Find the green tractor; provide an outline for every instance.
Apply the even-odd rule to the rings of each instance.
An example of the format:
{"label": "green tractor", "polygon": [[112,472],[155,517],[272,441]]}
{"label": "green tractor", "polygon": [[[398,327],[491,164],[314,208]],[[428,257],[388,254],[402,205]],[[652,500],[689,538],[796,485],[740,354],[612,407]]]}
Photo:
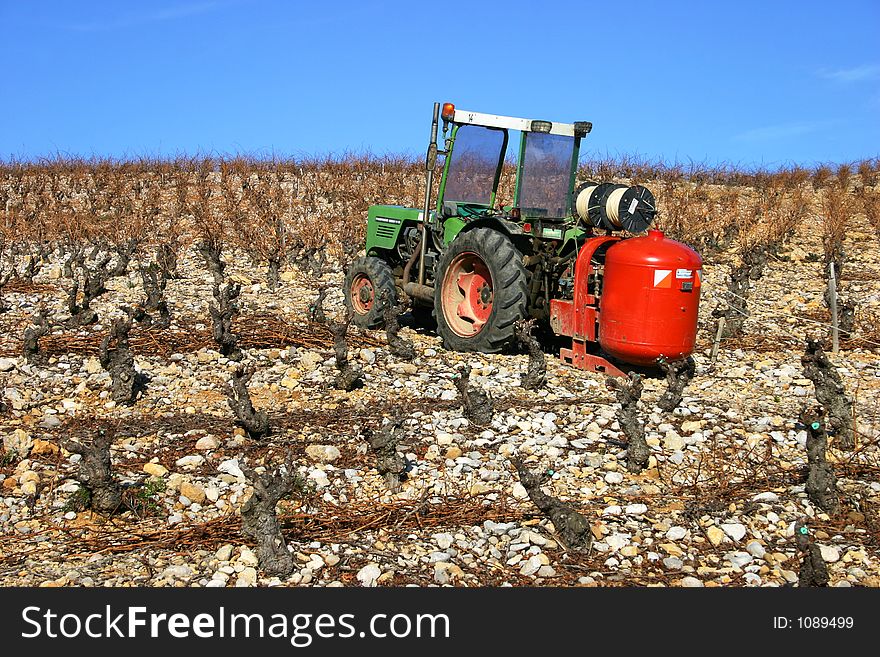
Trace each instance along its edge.
{"label": "green tractor", "polygon": [[[575,187],[580,142],[593,128],[590,122],[561,123],[502,116],[459,110],[452,103],[435,103],[426,166],[426,192],[422,209],[378,204],[369,208],[365,256],[353,261],[345,278],[345,301],[358,327],[381,328],[385,300],[394,303],[405,294],[416,308],[432,309],[445,349],[497,353],[513,341],[515,321],[533,317],[581,343],[598,342],[594,329],[577,327],[571,318],[585,314],[573,307],[577,285],[598,297],[602,254],[620,238],[610,236],[613,230],[645,231],[656,212],[652,194],[641,186],[587,183]],[[520,132],[513,205],[500,207],[495,202],[512,132]],[[438,155],[445,156],[436,201],[432,204],[432,183]],[[596,243],[585,267],[578,256],[590,240]],[[442,118],[443,150],[437,147],[438,123]],[[569,304],[556,312],[553,303]],[[598,228],[606,237],[594,237]]]}

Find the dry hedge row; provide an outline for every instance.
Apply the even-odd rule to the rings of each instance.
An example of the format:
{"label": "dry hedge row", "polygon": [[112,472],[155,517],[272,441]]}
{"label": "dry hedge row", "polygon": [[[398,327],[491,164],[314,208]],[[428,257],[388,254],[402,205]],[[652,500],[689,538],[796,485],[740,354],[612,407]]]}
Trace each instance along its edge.
{"label": "dry hedge row", "polygon": [[[245,157],[123,161],[58,158],[39,162],[0,162],[0,256],[16,256],[32,269],[51,248],[86,243],[118,246],[131,243],[161,245],[175,250],[195,239],[215,241],[243,250],[272,269],[292,261],[312,261],[325,255],[347,262],[363,244],[367,208],[376,202],[419,207],[424,191],[421,163],[406,157],[347,156],[320,160],[260,160]],[[780,243],[807,216],[821,212],[828,258],[834,261],[844,221],[854,213],[864,212],[880,234],[880,198],[876,186],[880,171],[880,161],[863,160],[854,175],[854,166],[782,169],[775,172],[661,164],[622,157],[586,162],[580,169],[579,178],[645,183],[655,192],[660,210],[659,225],[672,236],[705,251],[724,249],[738,240],[746,249],[761,243]],[[499,193],[499,204],[510,203],[513,196],[513,164],[507,164]]]}

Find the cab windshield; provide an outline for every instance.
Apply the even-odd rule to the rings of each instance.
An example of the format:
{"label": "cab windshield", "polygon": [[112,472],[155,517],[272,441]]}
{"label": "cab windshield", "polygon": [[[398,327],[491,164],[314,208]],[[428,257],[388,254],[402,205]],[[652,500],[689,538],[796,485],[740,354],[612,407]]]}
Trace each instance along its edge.
{"label": "cab windshield", "polygon": [[496,177],[506,144],[506,130],[473,125],[460,125],[456,130],[453,151],[448,165],[443,202],[470,203],[491,206],[492,202]]}
{"label": "cab windshield", "polygon": [[535,217],[564,218],[568,214],[570,202],[570,187],[573,162],[574,137],[554,134],[529,132],[523,134],[524,144],[519,183],[519,193],[518,204],[523,217]]}

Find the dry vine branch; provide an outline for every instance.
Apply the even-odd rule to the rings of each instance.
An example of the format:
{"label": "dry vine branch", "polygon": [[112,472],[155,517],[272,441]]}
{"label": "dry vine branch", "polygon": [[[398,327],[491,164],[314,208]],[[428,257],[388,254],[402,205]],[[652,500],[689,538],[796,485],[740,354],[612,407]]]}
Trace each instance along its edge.
{"label": "dry vine branch", "polygon": [[43,364],[47,361],[48,356],[40,351],[39,344],[39,339],[49,333],[48,312],[45,307],[41,307],[32,319],[37,324],[27,327],[24,333],[22,352],[29,364]]}
{"label": "dry vine branch", "polygon": [[807,432],[806,448],[808,461],[808,475],[805,490],[810,500],[817,506],[831,515],[838,514],[840,507],[836,484],[836,478],[833,467],[826,461],[827,439],[825,424],[825,413],[821,407],[816,409],[805,409],[801,414],[799,420]]}
{"label": "dry vine branch", "polygon": [[326,324],[327,320],[323,308],[323,303],[327,293],[327,288],[320,288],[315,299],[309,307],[309,316],[312,321],[321,324]]}
{"label": "dry vine branch", "polygon": [[348,358],[347,334],[351,321],[351,316],[346,316],[343,321],[331,323],[329,327],[334,339],[334,347],[336,359],[336,367],[340,372],[334,380],[334,388],[349,392],[363,386],[362,373],[359,368],[351,364]]}
{"label": "dry vine branch", "polygon": [[222,246],[215,240],[204,239],[198,243],[196,247],[213,278],[215,290],[224,284],[225,276],[225,270],[226,264],[222,259],[221,254]]}
{"label": "dry vine branch", "polygon": [[624,433],[628,437],[627,454],[627,470],[634,473],[642,471],[648,464],[650,449],[646,442],[643,425],[638,418],[638,404],[642,393],[643,387],[640,375],[630,372],[626,381],[613,377],[606,377],[606,387],[614,392],[620,405],[617,415],[618,421]]}
{"label": "dry vine branch", "polygon": [[828,270],[829,262],[834,264],[836,274],[839,280],[842,273],[845,259],[844,241],[847,224],[853,210],[854,199],[849,193],[849,186],[852,172],[848,165],[841,165],[833,179],[829,180],[820,197],[822,208],[821,223],[823,231],[822,235],[824,258],[824,272]]}
{"label": "dry vine branch", "polygon": [[253,493],[241,507],[242,533],[256,542],[258,559],[261,567],[267,574],[282,577],[288,577],[296,568],[296,562],[288,548],[280,527],[276,513],[276,505],[280,500],[293,494],[303,497],[309,493],[308,483],[297,471],[289,452],[283,469],[271,474],[259,474],[247,466],[242,465],[241,469],[253,487]]}
{"label": "dry vine branch", "polygon": [[725,323],[721,338],[735,337],[742,334],[742,325],[748,317],[747,305],[751,287],[751,282],[760,279],[767,262],[767,250],[765,245],[760,244],[749,248],[744,246],[740,251],[740,264],[732,268],[728,282],[728,293],[724,296],[720,305],[712,313],[713,317],[725,317]]}
{"label": "dry vine branch", "polygon": [[[89,307],[90,300],[87,294],[84,294],[82,304],[77,303],[80,290],[80,284],[78,280],[74,279],[67,291],[68,295],[67,306],[71,316],[70,323],[73,327],[78,327],[96,323],[98,319],[97,313]],[[88,273],[84,273],[84,286],[89,283]]]}
{"label": "dry vine branch", "polygon": [[853,427],[853,403],[847,396],[840,376],[824,352],[820,341],[810,338],[807,342],[806,350],[801,359],[805,377],[813,382],[817,401],[824,409],[827,425],[831,429],[827,432],[835,437],[836,445],[843,449],[854,449],[855,439]]}
{"label": "dry vine branch", "polygon": [[528,349],[529,359],[527,372],[520,375],[521,387],[528,390],[538,390],[546,384],[546,358],[539,342],[532,334],[535,322],[534,318],[529,320],[518,320],[515,324],[515,335],[518,342]]}
{"label": "dry vine branch", "polygon": [[255,410],[247,388],[247,384],[255,372],[254,364],[246,366],[240,365],[233,371],[231,381],[225,385],[225,391],[230,409],[234,412],[239,422],[250,437],[256,439],[264,437],[270,433],[270,427],[267,413],[263,410],[259,411]]}
{"label": "dry vine branch", "polygon": [[526,490],[532,503],[550,520],[569,550],[577,551],[582,550],[588,550],[592,544],[592,534],[589,521],[581,514],[570,506],[544,492],[541,488],[550,478],[551,473],[547,472],[539,474],[531,472],[519,459],[512,459],[521,483]]}
{"label": "dry vine branch", "polygon": [[[146,298],[143,304],[143,308],[146,314],[144,323],[148,326],[154,325],[158,328],[167,327],[170,323],[170,317],[167,302],[165,298],[165,291],[168,279],[166,270],[162,268],[155,262],[151,262],[146,266],[140,266],[139,269]],[[159,315],[159,322],[154,322],[148,313],[157,311]]]}
{"label": "dry vine branch", "polygon": [[398,451],[398,444],[402,437],[401,429],[402,422],[399,416],[394,418],[375,431],[366,427],[363,434],[376,459],[378,473],[384,476],[388,489],[395,492],[399,487],[401,480],[405,478],[406,460]]}
{"label": "dry vine branch", "polygon": [[238,314],[239,310],[236,300],[240,296],[241,286],[237,283],[229,283],[219,289],[215,287],[215,292],[214,296],[216,303],[208,306],[212,321],[212,334],[222,354],[231,360],[240,360],[243,356],[238,344],[241,337],[232,330],[233,318]]}
{"label": "dry vine branch", "polygon": [[804,520],[800,519],[795,524],[795,537],[797,548],[803,555],[798,581],[799,587],[826,587],[830,579],[828,573],[827,566],[821,553],[821,549],[809,538],[809,531]]}
{"label": "dry vine branch", "polygon": [[491,397],[484,391],[469,384],[470,368],[463,365],[458,368],[458,374],[453,381],[460,395],[462,406],[466,417],[476,425],[481,426],[489,424],[493,417],[494,409]]}
{"label": "dry vine branch", "polygon": [[399,316],[405,311],[405,307],[401,304],[395,304],[392,300],[390,294],[387,289],[382,292],[380,299],[382,306],[387,340],[390,353],[395,356],[401,359],[410,361],[415,358],[415,350],[412,342],[402,338],[398,335],[400,329]]}
{"label": "dry vine branch", "polygon": [[[122,404],[132,404],[144,383],[144,377],[139,375],[134,366],[134,359],[129,346],[129,334],[133,321],[129,318],[118,318],[113,321],[110,332],[102,341],[99,353],[99,361],[102,366],[111,376],[111,398],[116,402]],[[111,348],[111,342],[116,346]]]}
{"label": "dry vine branch", "polygon": [[112,433],[104,429],[100,429],[90,444],[83,444],[75,441],[69,440],[64,443],[64,447],[69,451],[82,456],[76,478],[88,491],[88,506],[98,513],[111,514],[123,508],[123,495],[122,488],[112,472],[111,465],[110,448],[114,437]]}
{"label": "dry vine branch", "polygon": [[696,371],[695,362],[692,356],[670,362],[662,357],[659,362],[659,366],[666,373],[667,388],[657,404],[664,411],[671,412],[680,404],[683,397],[683,391]]}

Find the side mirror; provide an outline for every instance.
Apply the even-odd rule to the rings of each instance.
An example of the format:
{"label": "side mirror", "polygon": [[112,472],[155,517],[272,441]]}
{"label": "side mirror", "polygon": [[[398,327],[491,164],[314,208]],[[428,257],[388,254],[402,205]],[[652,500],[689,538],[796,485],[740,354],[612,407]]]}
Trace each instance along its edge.
{"label": "side mirror", "polygon": [[433,171],[436,165],[438,152],[437,144],[432,141],[428,148],[425,167],[427,171]]}

